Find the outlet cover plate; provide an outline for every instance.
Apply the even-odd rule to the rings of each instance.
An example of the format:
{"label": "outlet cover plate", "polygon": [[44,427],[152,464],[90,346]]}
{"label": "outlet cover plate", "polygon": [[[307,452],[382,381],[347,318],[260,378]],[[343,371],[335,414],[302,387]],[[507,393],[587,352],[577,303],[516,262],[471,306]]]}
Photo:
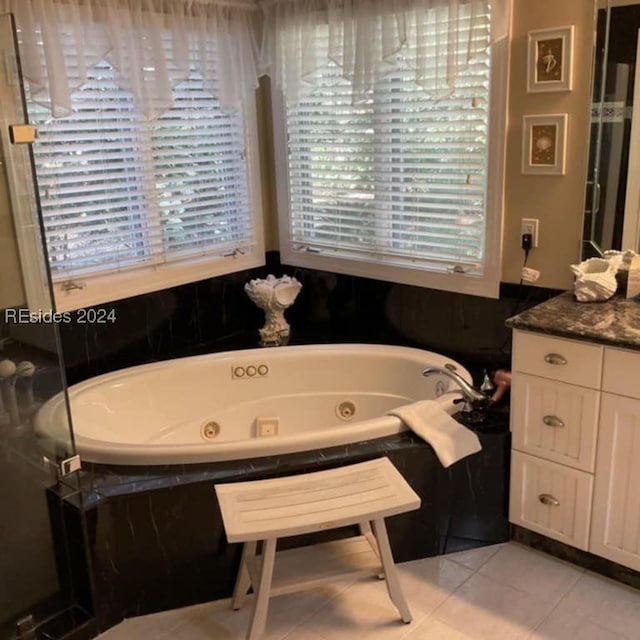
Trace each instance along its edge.
{"label": "outlet cover plate", "polygon": [[539,220],[540,219],[526,218],[521,218],[521,236],[528,233],[532,235],[532,248],[538,247]]}

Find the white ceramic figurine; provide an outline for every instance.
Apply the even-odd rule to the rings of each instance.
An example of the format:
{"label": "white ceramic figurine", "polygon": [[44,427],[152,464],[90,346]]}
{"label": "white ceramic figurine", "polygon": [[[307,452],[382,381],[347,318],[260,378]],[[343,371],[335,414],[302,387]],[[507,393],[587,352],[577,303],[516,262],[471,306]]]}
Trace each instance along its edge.
{"label": "white ceramic figurine", "polygon": [[290,327],[284,316],[284,311],[293,304],[302,286],[297,279],[286,275],[278,278],[270,274],[266,279],[255,279],[246,284],[244,288],[250,299],[265,312],[265,325],[259,331],[261,339],[260,344],[264,346],[279,346],[287,343],[290,335]]}

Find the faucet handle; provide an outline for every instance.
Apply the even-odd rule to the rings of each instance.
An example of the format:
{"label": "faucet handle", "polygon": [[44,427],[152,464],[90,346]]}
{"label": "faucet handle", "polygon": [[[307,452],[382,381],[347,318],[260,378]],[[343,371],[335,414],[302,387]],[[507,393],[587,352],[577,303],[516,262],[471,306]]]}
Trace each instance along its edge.
{"label": "faucet handle", "polygon": [[483,380],[479,390],[487,394],[492,391],[493,391],[495,387],[490,378],[486,369],[484,369],[483,374]]}

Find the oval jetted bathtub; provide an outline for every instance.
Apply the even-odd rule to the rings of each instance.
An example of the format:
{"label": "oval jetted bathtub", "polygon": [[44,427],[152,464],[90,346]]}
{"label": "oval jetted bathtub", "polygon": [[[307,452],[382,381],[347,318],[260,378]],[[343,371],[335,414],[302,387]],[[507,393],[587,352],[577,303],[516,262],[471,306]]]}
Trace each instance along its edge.
{"label": "oval jetted bathtub", "polygon": [[[398,417],[384,415],[393,408],[424,399],[436,399],[449,414],[455,412],[454,400],[456,385],[443,375],[422,376],[423,368],[454,363],[459,374],[470,381],[469,373],[460,364],[428,350],[382,345],[311,345],[267,348],[225,352],[152,363],[108,373],[71,386],[68,390],[76,447],[83,460],[103,464],[146,465],[196,463],[250,458],[323,448],[392,435],[406,429]],[[66,409],[63,393],[46,402],[35,417],[38,434],[48,438],[65,435]]]}

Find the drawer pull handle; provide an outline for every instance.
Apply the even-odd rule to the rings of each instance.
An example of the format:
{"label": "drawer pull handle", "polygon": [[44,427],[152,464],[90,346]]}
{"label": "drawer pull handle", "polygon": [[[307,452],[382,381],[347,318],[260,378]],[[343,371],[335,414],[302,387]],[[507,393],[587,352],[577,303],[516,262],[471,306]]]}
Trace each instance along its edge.
{"label": "drawer pull handle", "polygon": [[564,421],[556,416],[551,415],[547,415],[543,417],[543,423],[548,426],[552,427],[561,428],[565,426]]}
{"label": "drawer pull handle", "polygon": [[549,353],[544,356],[544,360],[548,363],[554,365],[566,365],[568,362],[566,358],[560,354],[556,353]]}
{"label": "drawer pull handle", "polygon": [[544,505],[549,506],[556,506],[554,507],[560,506],[560,502],[556,498],[549,494],[540,494],[538,497],[539,501]]}

